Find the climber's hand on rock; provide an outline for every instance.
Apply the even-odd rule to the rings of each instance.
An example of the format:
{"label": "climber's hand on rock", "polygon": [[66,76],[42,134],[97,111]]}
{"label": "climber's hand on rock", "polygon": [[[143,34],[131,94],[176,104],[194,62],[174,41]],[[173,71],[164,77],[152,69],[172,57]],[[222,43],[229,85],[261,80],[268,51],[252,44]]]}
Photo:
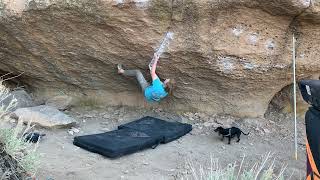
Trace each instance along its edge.
{"label": "climber's hand on rock", "polygon": [[159,57],[157,53],[154,53],[154,59],[157,60],[159,59]]}

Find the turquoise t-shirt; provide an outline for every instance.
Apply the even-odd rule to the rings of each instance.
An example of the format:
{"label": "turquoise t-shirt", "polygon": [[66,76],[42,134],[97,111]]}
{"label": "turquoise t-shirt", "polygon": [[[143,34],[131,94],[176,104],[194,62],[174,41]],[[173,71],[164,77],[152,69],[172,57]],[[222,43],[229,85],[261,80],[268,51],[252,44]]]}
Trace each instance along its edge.
{"label": "turquoise t-shirt", "polygon": [[146,88],[144,93],[145,97],[148,102],[158,102],[162,99],[168,95],[168,94],[165,90],[162,83],[159,78],[156,78],[152,83],[152,85]]}

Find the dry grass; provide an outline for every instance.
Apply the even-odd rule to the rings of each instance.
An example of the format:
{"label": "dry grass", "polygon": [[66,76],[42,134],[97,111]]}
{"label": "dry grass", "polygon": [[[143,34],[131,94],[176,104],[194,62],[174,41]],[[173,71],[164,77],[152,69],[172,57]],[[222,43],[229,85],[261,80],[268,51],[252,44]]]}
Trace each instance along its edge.
{"label": "dry grass", "polygon": [[240,164],[235,163],[231,164],[224,168],[219,165],[218,160],[213,160],[211,157],[211,163],[210,167],[205,167],[201,166],[197,169],[194,164],[190,161],[187,162],[187,173],[192,175],[187,175],[181,178],[181,180],[284,180],[283,174],[287,166],[283,166],[278,173],[275,172],[275,168],[274,161],[270,160],[271,158],[271,153],[267,153],[260,163],[255,164],[250,168],[246,170],[243,166],[245,157],[244,156]]}
{"label": "dry grass", "polygon": [[[29,132],[32,128],[29,123],[25,128],[22,121],[18,121],[17,126],[11,129],[0,128],[0,142],[2,150],[0,150],[17,162],[17,165],[22,169],[29,174],[35,174],[38,168],[40,161],[39,155],[37,151],[38,144],[33,144],[24,140],[23,134]],[[10,94],[8,89],[4,86],[2,81],[0,81],[0,121],[5,121],[5,117],[9,114],[11,109],[15,107],[17,103],[17,100],[13,98],[13,99],[10,103],[5,105],[3,101],[8,98]],[[7,177],[7,171],[5,170],[4,176]],[[14,171],[9,174],[15,173]],[[13,171],[15,170],[10,170]]]}
{"label": "dry grass", "polygon": [[99,97],[80,97],[76,100],[75,105],[77,107],[85,107],[95,109],[100,108],[102,103],[101,104],[101,99],[100,101]]}

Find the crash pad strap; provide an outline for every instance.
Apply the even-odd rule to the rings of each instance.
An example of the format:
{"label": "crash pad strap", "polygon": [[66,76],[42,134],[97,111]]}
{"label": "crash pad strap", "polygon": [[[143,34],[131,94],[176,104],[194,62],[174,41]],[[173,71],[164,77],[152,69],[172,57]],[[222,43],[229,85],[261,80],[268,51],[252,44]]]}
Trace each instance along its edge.
{"label": "crash pad strap", "polygon": [[308,173],[307,180],[310,177],[311,180],[320,180],[319,172],[317,168],[312,154],[309,143],[308,144],[308,139],[306,142],[306,146],[307,156],[308,162],[311,167],[312,171],[309,175]]}
{"label": "crash pad strap", "polygon": [[160,146],[161,141],[158,141],[158,142],[150,148],[155,149],[159,144]]}

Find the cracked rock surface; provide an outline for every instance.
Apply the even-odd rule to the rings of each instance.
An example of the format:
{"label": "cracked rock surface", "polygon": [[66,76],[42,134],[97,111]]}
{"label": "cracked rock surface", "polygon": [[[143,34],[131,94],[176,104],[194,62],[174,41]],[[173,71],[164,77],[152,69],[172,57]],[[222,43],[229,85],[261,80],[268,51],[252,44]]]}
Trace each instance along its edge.
{"label": "cracked rock surface", "polygon": [[320,5],[318,1],[294,0],[272,1],[254,0],[148,0],[141,1],[135,0],[86,0],[72,1],[54,0],[50,1],[4,0],[0,2],[0,74],[11,72],[18,74],[24,72],[17,80],[32,90],[37,96],[45,99],[63,93],[80,98],[84,95],[97,98],[100,103],[114,105],[147,106],[135,81],[118,75],[116,69],[116,64],[121,63],[127,68],[134,68],[142,70],[148,76],[148,64],[165,33],[169,30],[174,33],[174,38],[167,50],[161,57],[158,72],[161,78],[174,78],[177,82],[174,95],[157,105],[166,110],[195,111],[230,114],[235,116],[260,117],[264,115],[272,98],[280,91],[292,83],[291,59],[292,35],[294,31],[297,39],[297,79],[318,78],[320,61],[319,62]]}

